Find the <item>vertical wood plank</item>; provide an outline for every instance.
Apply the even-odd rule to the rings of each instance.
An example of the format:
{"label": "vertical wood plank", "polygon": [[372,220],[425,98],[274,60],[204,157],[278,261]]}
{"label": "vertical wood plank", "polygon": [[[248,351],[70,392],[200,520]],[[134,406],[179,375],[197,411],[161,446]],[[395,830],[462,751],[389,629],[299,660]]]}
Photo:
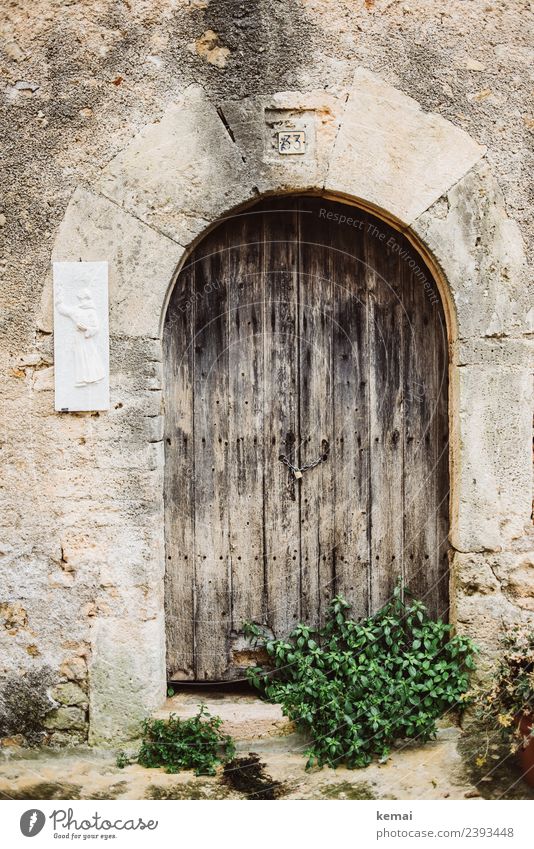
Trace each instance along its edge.
{"label": "vertical wood plank", "polygon": [[194,391],[195,479],[196,630],[195,647],[196,678],[218,679],[227,674],[231,609],[229,570],[228,517],[228,381],[227,275],[224,231],[217,230],[202,244],[202,255],[196,257],[195,272],[194,334],[195,358]]}
{"label": "vertical wood plank", "polygon": [[[434,325],[435,355],[437,359],[436,373],[438,382],[437,389],[438,397],[434,422],[434,438],[437,449],[436,470],[436,507],[438,552],[437,575],[438,581],[437,604],[437,615],[447,620],[449,616],[449,514],[450,485],[449,480],[449,423],[448,419],[449,363],[448,338],[444,315],[440,304],[434,304]],[[435,285],[434,292],[438,292]]]}
{"label": "vertical wood plank", "polygon": [[335,264],[330,247],[331,229],[328,222],[320,216],[320,208],[316,199],[301,199],[299,211],[299,320],[300,452],[300,464],[313,461],[326,452],[328,458],[316,468],[304,472],[300,484],[301,548],[301,615],[304,620],[313,625],[320,625],[324,620],[325,610],[334,594],[334,464],[330,451],[334,438],[333,409],[333,287],[332,270]]}
{"label": "vertical wood plank", "polygon": [[191,327],[192,316],[191,306],[194,289],[194,266],[188,263],[179,275],[166,318],[163,347],[165,368],[165,470],[164,479],[166,567],[165,586],[165,607],[167,642],[167,667],[169,680],[194,679],[194,500],[193,374],[194,362]]}
{"label": "vertical wood plank", "polygon": [[[355,209],[353,216],[358,225],[333,224],[332,242],[335,249],[333,275],[335,294],[335,310],[333,330],[334,372],[334,439],[332,465],[334,472],[335,516],[335,555],[336,591],[344,596],[352,605],[352,615],[367,616],[370,609],[369,589],[370,533],[369,443],[369,382],[368,299],[366,266],[364,261],[367,218]],[[346,213],[342,206],[336,206],[336,211]]]}
{"label": "vertical wood plank", "polygon": [[[440,599],[447,586],[443,587],[443,565],[447,558],[447,546],[448,488],[446,484],[448,475],[447,428],[443,426],[447,421],[446,391],[447,387],[447,346],[440,320],[442,315],[439,304],[433,303],[424,288],[423,281],[410,268],[407,260],[399,268],[405,308],[404,333],[404,456],[404,556],[406,585],[413,595],[424,602],[434,617],[444,612]],[[405,240],[398,238],[403,249],[408,251],[408,259],[417,259]]]}
{"label": "vertical wood plank", "polygon": [[265,617],[264,557],[263,538],[263,455],[264,451],[263,372],[263,299],[261,266],[262,238],[261,216],[242,214],[227,224],[227,245],[229,334],[228,343],[229,393],[228,404],[228,490],[229,530],[232,594],[232,629],[234,637],[241,633],[244,621],[263,622]]}
{"label": "vertical wood plank", "polygon": [[278,457],[284,453],[293,463],[298,461],[297,448],[299,443],[298,420],[298,347],[297,343],[298,321],[297,284],[298,237],[296,203],[289,198],[266,204],[264,235],[263,279],[265,295],[264,306],[264,403],[265,455],[263,505],[264,513],[265,566],[268,622],[276,635],[286,635],[300,618],[300,527],[297,483]]}
{"label": "vertical wood plank", "polygon": [[403,574],[403,476],[405,472],[403,461],[402,366],[403,341],[402,337],[403,309],[400,298],[398,254],[386,245],[388,232],[381,223],[370,220],[366,235],[366,257],[369,293],[370,433],[371,542],[371,574],[370,579],[371,611],[376,611],[390,599],[397,578]]}
{"label": "vertical wood plank", "polygon": [[434,345],[428,343],[433,330],[431,308],[422,286],[415,278],[407,262],[401,262],[399,272],[402,281],[403,299],[405,308],[403,341],[404,361],[403,385],[405,473],[403,477],[404,487],[404,533],[405,577],[406,586],[413,595],[424,602],[432,612],[436,613],[436,567],[437,553],[435,479],[435,448],[433,423],[437,402]]}

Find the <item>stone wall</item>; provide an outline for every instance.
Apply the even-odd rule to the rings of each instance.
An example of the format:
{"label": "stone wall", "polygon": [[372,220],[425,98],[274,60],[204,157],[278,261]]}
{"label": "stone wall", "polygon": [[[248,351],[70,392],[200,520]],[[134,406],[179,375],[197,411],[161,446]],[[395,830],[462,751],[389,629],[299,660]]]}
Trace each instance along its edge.
{"label": "stone wall", "polygon": [[[24,726],[10,695],[18,682],[37,695],[26,711],[29,736],[42,713],[48,740],[59,743],[86,737],[90,715],[93,743],[135,734],[140,718],[158,705],[164,693],[162,502],[163,445],[160,327],[167,291],[187,247],[222,214],[264,192],[311,188],[366,201],[400,221],[435,261],[451,318],[453,486],[452,559],[453,619],[484,646],[484,664],[492,658],[500,623],[534,617],[530,448],[533,295],[523,253],[533,255],[528,194],[534,120],[529,99],[528,3],[440,3],[344,2],[218,2],[167,0],[86,3],[37,0],[31,7],[21,1],[7,5],[2,58],[3,195],[0,222],[2,245],[2,387],[3,525],[1,538],[0,665],[5,681],[0,710],[7,736]],[[50,258],[109,260],[112,409],[107,413],[54,414]],[[296,112],[306,115],[316,129],[314,154],[299,165],[279,162],[265,147],[266,121]]]}

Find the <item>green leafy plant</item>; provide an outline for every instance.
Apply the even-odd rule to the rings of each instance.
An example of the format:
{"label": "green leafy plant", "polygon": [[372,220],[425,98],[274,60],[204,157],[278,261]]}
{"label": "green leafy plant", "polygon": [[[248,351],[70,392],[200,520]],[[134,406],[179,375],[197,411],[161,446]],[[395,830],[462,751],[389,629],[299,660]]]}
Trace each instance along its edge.
{"label": "green leafy plant", "polygon": [[[520,626],[515,626],[501,638],[503,650],[493,675],[489,682],[479,688],[475,694],[476,716],[486,731],[486,743],[476,759],[477,766],[484,766],[488,758],[489,750],[497,747],[490,742],[496,735],[509,744],[511,754],[515,753],[521,746],[525,746],[534,735],[534,629]],[[525,728],[530,730],[525,738]]]}
{"label": "green leafy plant", "polygon": [[116,757],[116,766],[121,769],[123,769],[129,765],[133,762],[132,758],[128,756],[124,750],[118,750]]}
{"label": "green leafy plant", "polygon": [[205,706],[201,705],[197,714],[190,719],[181,719],[172,713],[168,719],[145,720],[143,727],[143,738],[137,761],[144,767],[163,767],[167,773],[176,773],[182,770],[194,769],[196,775],[215,775],[217,765],[233,758],[236,749],[231,737],[221,732],[222,719],[210,715]]}
{"label": "green leafy plant", "polygon": [[334,768],[342,762],[351,768],[367,766],[374,755],[387,758],[392,742],[400,738],[417,738],[425,742],[435,734],[437,718],[460,701],[467,689],[469,672],[474,666],[474,647],[468,638],[451,635],[451,626],[429,618],[421,601],[404,602],[402,588],[398,586],[391,601],[374,616],[360,621],[349,618],[350,605],[339,595],[331,602],[324,627],[316,630],[300,623],[286,640],[268,639],[257,625],[247,624],[246,633],[268,652],[272,666],[249,669],[249,681],[262,691],[269,701],[281,703],[284,713],[313,738],[308,753],[307,767],[328,765]]}

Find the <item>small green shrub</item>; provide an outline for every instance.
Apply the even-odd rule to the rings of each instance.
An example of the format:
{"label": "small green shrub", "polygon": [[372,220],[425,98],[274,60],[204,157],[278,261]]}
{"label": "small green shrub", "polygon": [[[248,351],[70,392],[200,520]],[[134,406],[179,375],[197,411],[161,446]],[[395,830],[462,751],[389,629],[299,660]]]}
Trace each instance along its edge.
{"label": "small green shrub", "polygon": [[248,624],[245,631],[267,651],[273,667],[249,669],[249,680],[272,702],[281,703],[284,713],[312,737],[312,745],[308,752],[308,767],[313,765],[337,767],[342,761],[350,768],[367,766],[374,756],[386,757],[394,740],[402,738],[430,739],[436,732],[435,720],[460,700],[467,689],[469,672],[474,666],[473,655],[476,650],[468,638],[450,635],[451,626],[429,618],[422,602],[404,603],[401,587],[396,588],[392,601],[373,617],[356,622],[348,617],[350,606],[342,597],[336,597],[330,605],[325,625],[318,631],[300,623],[286,640],[269,639],[263,635],[260,627]]}
{"label": "small green shrub", "polygon": [[124,750],[118,750],[116,757],[116,766],[121,769],[123,769],[129,765],[134,762],[135,759],[127,755]]}
{"label": "small green shrub", "polygon": [[143,738],[137,761],[144,767],[164,767],[167,773],[176,773],[182,770],[194,769],[197,775],[214,775],[218,764],[231,759],[235,753],[235,747],[231,737],[220,732],[222,721],[219,717],[211,716],[203,704],[196,716],[182,720],[172,713],[168,720],[145,720],[143,727]]}

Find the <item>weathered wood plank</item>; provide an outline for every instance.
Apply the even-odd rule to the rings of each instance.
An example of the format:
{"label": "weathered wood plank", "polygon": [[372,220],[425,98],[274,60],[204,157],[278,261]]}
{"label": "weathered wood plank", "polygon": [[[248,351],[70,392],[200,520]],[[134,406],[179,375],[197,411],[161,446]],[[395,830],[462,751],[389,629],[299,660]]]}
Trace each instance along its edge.
{"label": "weathered wood plank", "polygon": [[427,604],[430,610],[436,610],[436,572],[434,566],[437,555],[435,481],[435,449],[433,423],[436,412],[437,393],[433,346],[426,345],[433,325],[430,304],[419,281],[415,279],[407,261],[400,263],[399,273],[402,283],[403,302],[405,310],[403,340],[404,351],[403,396],[404,418],[404,476],[404,577],[407,587],[413,595]]}
{"label": "weathered wood plank", "polygon": [[405,309],[404,334],[404,471],[404,524],[405,580],[407,586],[414,596],[424,601],[433,616],[445,612],[439,599],[448,594],[443,568],[447,561],[448,488],[447,405],[447,349],[446,330],[440,305],[432,300],[424,288],[423,274],[427,273],[420,259],[417,263],[419,274],[410,268],[408,258],[416,259],[406,241],[398,237],[402,248],[410,253],[399,269]]}
{"label": "weathered wood plank", "polygon": [[263,622],[265,617],[263,522],[264,421],[263,402],[264,379],[263,370],[263,291],[261,269],[261,256],[263,248],[262,230],[258,226],[258,216],[245,214],[232,220],[227,226],[227,264],[229,285],[228,302],[228,367],[229,371],[228,426],[228,498],[232,599],[232,632],[235,637],[242,631],[244,621]]}
{"label": "weathered wood plank", "polygon": [[328,459],[315,468],[304,472],[300,484],[301,550],[301,613],[303,620],[318,626],[324,619],[325,609],[334,593],[334,467],[330,449],[334,436],[333,412],[333,296],[335,257],[330,249],[331,227],[319,214],[316,199],[303,199],[299,206],[299,330],[298,345],[300,401],[300,465],[315,460],[325,453]]}
{"label": "weathered wood plank", "polygon": [[295,201],[282,199],[268,204],[264,220],[264,243],[263,276],[265,296],[264,307],[264,401],[265,457],[263,503],[264,517],[265,563],[268,622],[277,636],[286,635],[300,618],[300,527],[297,483],[279,458],[282,453],[295,463],[299,441],[298,422],[297,301],[298,223]]}
{"label": "weathered wood plank", "polygon": [[[335,515],[335,552],[336,590],[351,602],[354,616],[364,616],[369,613],[370,545],[369,431],[369,368],[367,271],[363,259],[367,220],[363,214],[356,214],[359,225],[333,224],[331,237],[335,258],[333,276],[335,294],[334,337],[334,440],[332,462],[334,473]],[[339,213],[344,208],[336,206]]]}
{"label": "weathered wood plank", "polygon": [[403,310],[400,298],[398,254],[387,246],[389,231],[383,224],[370,221],[365,242],[365,257],[369,294],[370,434],[371,543],[370,607],[375,612],[390,598],[396,581],[403,571],[403,439],[402,394]]}
{"label": "weathered wood plank", "polygon": [[[438,383],[437,388],[438,398],[434,420],[434,436],[437,453],[435,479],[438,553],[437,574],[438,586],[436,615],[446,619],[449,617],[449,549],[449,501],[450,495],[449,472],[449,422],[448,418],[449,366],[448,335],[444,316],[441,304],[434,303],[434,326],[433,341],[437,365],[436,372]],[[428,271],[428,280],[432,279]],[[433,293],[437,292],[436,286]]]}
{"label": "weathered wood plank", "polygon": [[188,263],[179,275],[166,318],[164,336],[165,389],[166,407],[164,439],[165,449],[165,476],[164,480],[166,569],[165,590],[165,607],[167,638],[167,667],[169,680],[194,679],[194,597],[195,577],[194,546],[194,502],[193,370],[194,366],[194,353],[191,330],[192,314],[191,308],[194,289],[194,265]]}
{"label": "weathered wood plank", "polygon": [[195,544],[196,566],[195,655],[196,677],[200,679],[220,679],[227,673],[231,611],[228,530],[228,326],[226,245],[225,232],[217,230],[204,241],[201,255],[196,257],[195,273],[194,333],[195,361],[194,384],[195,484]]}

